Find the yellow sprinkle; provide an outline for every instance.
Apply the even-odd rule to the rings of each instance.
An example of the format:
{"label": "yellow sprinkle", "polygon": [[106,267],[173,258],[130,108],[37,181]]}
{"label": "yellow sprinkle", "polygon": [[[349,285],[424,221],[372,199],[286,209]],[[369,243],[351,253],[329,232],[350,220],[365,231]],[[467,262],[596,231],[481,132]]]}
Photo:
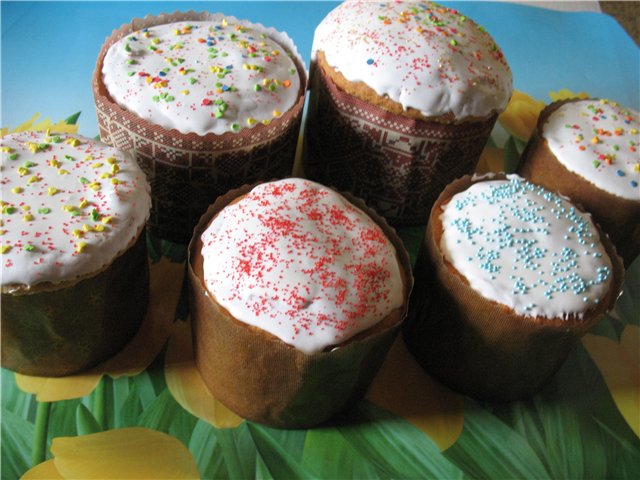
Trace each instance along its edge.
{"label": "yellow sprinkle", "polygon": [[242,67],[245,70],[249,70],[250,68],[250,66],[248,64],[244,63]]}
{"label": "yellow sprinkle", "polygon": [[591,139],[591,143],[593,144],[597,144],[601,142],[600,141],[599,137],[595,136]]}
{"label": "yellow sprinkle", "polygon": [[69,205],[64,205],[66,206],[62,206],[62,210],[69,213],[75,212],[77,209],[77,207]]}
{"label": "yellow sprinkle", "polygon": [[17,194],[21,193],[24,190],[20,187],[15,187],[11,189],[12,193]]}
{"label": "yellow sprinkle", "polygon": [[112,221],[112,216],[106,216],[102,218],[101,221],[104,224],[110,224]]}
{"label": "yellow sprinkle", "polygon": [[154,45],[156,45],[160,43],[160,39],[159,38],[155,38],[151,40],[151,43]]}
{"label": "yellow sprinkle", "polygon": [[0,227],[3,226],[4,226],[4,224],[3,220],[0,219]]}
{"label": "yellow sprinkle", "polygon": [[79,253],[83,253],[86,249],[88,245],[88,243],[83,241],[81,241],[77,243],[76,248],[76,252]]}
{"label": "yellow sprinkle", "polygon": [[81,143],[79,139],[71,137],[72,138],[69,138],[64,142],[74,147],[76,147],[80,145]]}
{"label": "yellow sprinkle", "polygon": [[266,42],[263,41],[259,43],[259,46],[266,46]]}
{"label": "yellow sprinkle", "polygon": [[72,232],[72,233],[75,237],[80,238],[84,236],[84,232],[82,230],[78,229],[74,229]]}
{"label": "yellow sprinkle", "polygon": [[58,189],[54,187],[49,187],[47,190],[48,195],[51,196],[56,195],[54,194],[58,193]]}
{"label": "yellow sprinkle", "polygon": [[264,119],[266,120],[262,120],[262,123],[265,125],[269,125],[271,121],[268,119]]}
{"label": "yellow sprinkle", "polygon": [[19,167],[18,170],[17,170],[20,176],[23,176],[29,173],[29,170],[27,168],[23,167]]}
{"label": "yellow sprinkle", "polygon": [[12,153],[13,151],[13,149],[12,148],[7,146],[2,146],[4,147],[0,147],[0,151],[7,153]]}
{"label": "yellow sprinkle", "polygon": [[32,221],[33,220],[33,216],[31,214],[27,214],[23,216],[23,221],[28,222]]}
{"label": "yellow sprinkle", "polygon": [[633,168],[634,172],[636,173],[640,173],[640,163],[636,163]]}
{"label": "yellow sprinkle", "polygon": [[92,155],[88,155],[84,157],[83,161],[89,161],[93,160],[93,156]]}
{"label": "yellow sprinkle", "polygon": [[109,157],[104,160],[109,164],[112,165],[117,163],[117,159],[114,157]]}
{"label": "yellow sprinkle", "polygon": [[188,90],[181,90],[180,94],[181,92],[183,95],[187,95],[191,92]]}
{"label": "yellow sprinkle", "polygon": [[21,207],[23,211],[28,211],[32,208],[28,205],[24,205]]}
{"label": "yellow sprinkle", "polygon": [[111,174],[107,172],[102,173],[99,177],[99,178],[103,179],[106,179],[111,177]]}
{"label": "yellow sprinkle", "polygon": [[37,153],[39,149],[39,145],[35,143],[31,142],[27,142],[27,146],[31,153]]}
{"label": "yellow sprinkle", "polygon": [[67,170],[63,169],[59,169],[57,173],[59,174],[57,175],[65,175],[70,173]]}
{"label": "yellow sprinkle", "polygon": [[28,183],[34,183],[39,181],[40,179],[40,178],[36,176],[33,176],[28,179]]}
{"label": "yellow sprinkle", "polygon": [[151,84],[153,80],[152,77],[148,76],[149,77],[146,77],[145,81],[147,84]]}
{"label": "yellow sprinkle", "polygon": [[119,165],[115,164],[111,166],[113,167],[112,168],[111,171],[113,174],[117,174],[120,170],[120,169]]}
{"label": "yellow sprinkle", "polygon": [[270,80],[268,78],[264,78],[262,82],[264,86],[268,86],[270,84]]}
{"label": "yellow sprinkle", "polygon": [[249,117],[247,120],[247,124],[251,126],[252,125],[253,125],[258,121],[252,117]]}
{"label": "yellow sprinkle", "polygon": [[271,53],[272,55],[277,56],[281,53],[280,52],[279,50],[273,50]]}
{"label": "yellow sprinkle", "polygon": [[93,182],[88,185],[92,190],[97,191],[101,189],[101,186],[99,182]]}
{"label": "yellow sprinkle", "polygon": [[101,162],[97,162],[93,164],[92,163],[91,168],[95,169],[99,168],[103,166],[103,163]]}
{"label": "yellow sprinkle", "polygon": [[103,232],[105,230],[105,226],[102,224],[98,224],[93,227],[93,229],[97,232]]}
{"label": "yellow sprinkle", "polygon": [[274,109],[272,113],[274,117],[277,117],[281,116],[281,112],[280,111],[276,109],[275,111]]}
{"label": "yellow sprinkle", "polygon": [[119,180],[115,178],[112,178],[111,181],[112,184],[117,185],[122,183],[124,183]]}
{"label": "yellow sprinkle", "polygon": [[54,159],[53,158],[50,162],[50,166],[55,168],[59,168],[61,164],[60,163],[60,162]]}
{"label": "yellow sprinkle", "polygon": [[226,18],[225,17],[222,21],[222,26],[226,27],[227,25],[228,27],[228,22]]}
{"label": "yellow sprinkle", "polygon": [[87,224],[84,224],[82,228],[83,231],[86,232],[90,232],[94,229],[89,225]]}
{"label": "yellow sprinkle", "polygon": [[281,82],[277,79],[274,79],[274,84],[277,86],[281,86]]}
{"label": "yellow sprinkle", "polygon": [[636,133],[637,135],[638,131],[636,128],[632,128],[631,130],[630,128],[630,133],[635,135]]}
{"label": "yellow sprinkle", "polygon": [[7,245],[3,245],[0,250],[1,253],[4,254],[9,252],[12,248],[11,246]]}
{"label": "yellow sprinkle", "polygon": [[90,202],[85,199],[83,199],[79,204],[79,208],[83,209],[90,205]]}
{"label": "yellow sprinkle", "polygon": [[0,230],[0,236],[4,235],[6,232],[6,230]]}

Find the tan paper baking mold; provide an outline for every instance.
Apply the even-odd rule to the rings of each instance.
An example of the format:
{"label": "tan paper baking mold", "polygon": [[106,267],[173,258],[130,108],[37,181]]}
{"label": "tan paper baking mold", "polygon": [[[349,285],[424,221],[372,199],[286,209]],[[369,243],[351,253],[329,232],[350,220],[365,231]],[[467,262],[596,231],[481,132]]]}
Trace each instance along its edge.
{"label": "tan paper baking mold", "polygon": [[305,127],[305,146],[302,160],[304,172],[307,177],[343,191],[348,191],[363,199],[394,226],[425,225],[434,201],[445,186],[454,179],[473,172],[497,118],[497,114],[482,120],[448,124],[410,118],[392,113],[341,91],[320,67],[313,66],[311,76],[311,88],[308,117]]}
{"label": "tan paper baking mold", "polygon": [[433,229],[442,227],[439,218],[442,204],[456,194],[465,190],[472,184],[485,179],[505,179],[504,174],[479,178],[466,176],[453,182],[442,192],[432,211],[414,271],[416,281],[412,295],[409,314],[404,326],[404,337],[409,348],[418,361],[429,373],[454,390],[481,399],[496,401],[505,401],[529,397],[541,388],[562,364],[581,336],[591,329],[614,304],[620,293],[624,274],[623,266],[611,241],[600,231],[602,243],[613,264],[611,287],[604,300],[583,318],[555,319],[521,316],[502,304],[488,300],[472,289],[466,280],[445,259],[434,239],[441,234]]}
{"label": "tan paper baking mold", "polygon": [[413,283],[408,256],[400,239],[386,222],[361,201],[348,194],[344,197],[372,217],[394,245],[405,274],[405,305],[399,322],[389,328],[360,336],[332,350],[310,355],[301,352],[271,335],[248,326],[234,319],[209,297],[201,279],[195,274],[193,260],[198,241],[211,219],[230,202],[251,190],[253,185],[231,191],[217,200],[206,212],[195,229],[189,248],[188,272],[190,287],[190,302],[196,364],[204,380],[214,397],[243,418],[279,428],[304,428],[316,425],[357,403],[364,395],[368,386],[381,366],[407,312],[408,299]]}
{"label": "tan paper baking mold", "polygon": [[102,46],[93,75],[92,84],[101,140],[124,150],[131,150],[148,178],[152,191],[152,210],[148,225],[150,232],[158,237],[185,244],[189,241],[193,228],[202,214],[217,196],[247,183],[290,175],[292,171],[306,92],[307,74],[303,62],[290,38],[284,33],[256,24],[288,51],[296,64],[301,80],[300,98],[292,108],[266,125],[261,124],[232,133],[199,135],[194,133],[184,134],[175,129],[167,129],[143,119],[121,107],[111,99],[102,79],[102,64],[108,48],[120,39],[141,29],[169,22],[207,20],[218,21],[225,17],[231,23],[243,22],[234,17],[189,11],[185,13],[164,14],[136,19],[114,31]]}
{"label": "tan paper baking mold", "polygon": [[599,188],[583,177],[568,170],[553,154],[542,134],[544,125],[549,116],[565,103],[578,100],[557,101],[549,105],[541,112],[536,126],[522,156],[518,170],[518,174],[548,189],[565,195],[573,201],[582,205],[594,218],[609,235],[627,266],[640,254],[640,197],[635,201],[612,194]]}
{"label": "tan paper baking mold", "polygon": [[27,375],[50,377],[67,375],[87,369],[111,356],[122,348],[138,330],[147,309],[149,285],[149,275],[145,234],[143,229],[136,241],[106,269],[79,281],[25,293],[2,293],[2,320],[1,325],[2,367]]}

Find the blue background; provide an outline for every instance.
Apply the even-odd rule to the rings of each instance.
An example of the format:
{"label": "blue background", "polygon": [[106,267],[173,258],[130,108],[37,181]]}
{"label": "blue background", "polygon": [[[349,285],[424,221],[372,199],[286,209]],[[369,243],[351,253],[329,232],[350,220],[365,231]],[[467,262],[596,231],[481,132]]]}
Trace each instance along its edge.
{"label": "blue background", "polygon": [[[337,3],[328,1],[252,2],[19,2],[1,1],[1,126],[13,128],[37,112],[56,121],[80,110],[80,133],[91,136],[98,134],[90,82],[98,53],[105,38],[116,28],[136,17],[180,10],[189,10],[219,12],[271,26],[288,33],[295,42],[303,58],[308,64],[315,27]],[[515,87],[545,102],[549,101],[548,92],[566,88],[616,100],[636,110],[640,105],[640,55],[637,47],[615,20],[603,14],[584,12],[560,12],[513,4],[474,2],[440,2],[455,7],[488,29],[502,48],[514,74]]]}

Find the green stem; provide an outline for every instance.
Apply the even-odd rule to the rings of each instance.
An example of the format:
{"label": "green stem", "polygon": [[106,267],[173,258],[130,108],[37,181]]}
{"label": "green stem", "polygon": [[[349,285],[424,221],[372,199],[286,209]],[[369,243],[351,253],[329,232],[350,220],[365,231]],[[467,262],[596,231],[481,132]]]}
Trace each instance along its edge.
{"label": "green stem", "polygon": [[46,458],[46,451],[48,428],[49,419],[51,408],[51,402],[38,402],[36,414],[35,428],[32,449],[32,465],[34,466],[43,462]]}
{"label": "green stem", "polygon": [[105,384],[106,378],[104,375],[99,382],[94,392],[94,403],[93,414],[97,422],[101,429],[105,430]]}

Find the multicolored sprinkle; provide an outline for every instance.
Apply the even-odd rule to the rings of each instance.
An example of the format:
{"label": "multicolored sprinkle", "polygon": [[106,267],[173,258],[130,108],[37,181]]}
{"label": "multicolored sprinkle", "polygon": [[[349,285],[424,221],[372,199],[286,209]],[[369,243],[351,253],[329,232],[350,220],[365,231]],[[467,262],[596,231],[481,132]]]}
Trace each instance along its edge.
{"label": "multicolored sprinkle", "polygon": [[[150,27],[123,38],[109,49],[105,57],[102,70],[104,82],[112,98],[123,107],[150,121],[167,128],[174,128],[183,133],[216,134],[240,131],[234,125],[250,127],[259,123],[269,123],[274,117],[271,113],[276,109],[285,112],[295,105],[301,94],[301,83],[296,64],[285,49],[274,38],[280,35],[245,21],[230,21],[219,15],[217,20],[207,21],[180,22]],[[255,85],[265,85],[266,88],[255,89]]]}
{"label": "multicolored sprinkle", "polygon": [[[2,194],[2,226],[3,262],[2,285],[4,291],[45,282],[57,283],[70,280],[99,271],[123,251],[137,235],[148,217],[150,205],[149,188],[144,175],[136,163],[129,155],[94,140],[73,135],[50,135],[39,132],[24,132],[5,136],[0,140],[2,177],[0,183]],[[115,219],[108,228],[104,228],[103,218]],[[18,163],[12,156],[17,154],[23,163]],[[107,180],[118,180],[114,184]]]}

